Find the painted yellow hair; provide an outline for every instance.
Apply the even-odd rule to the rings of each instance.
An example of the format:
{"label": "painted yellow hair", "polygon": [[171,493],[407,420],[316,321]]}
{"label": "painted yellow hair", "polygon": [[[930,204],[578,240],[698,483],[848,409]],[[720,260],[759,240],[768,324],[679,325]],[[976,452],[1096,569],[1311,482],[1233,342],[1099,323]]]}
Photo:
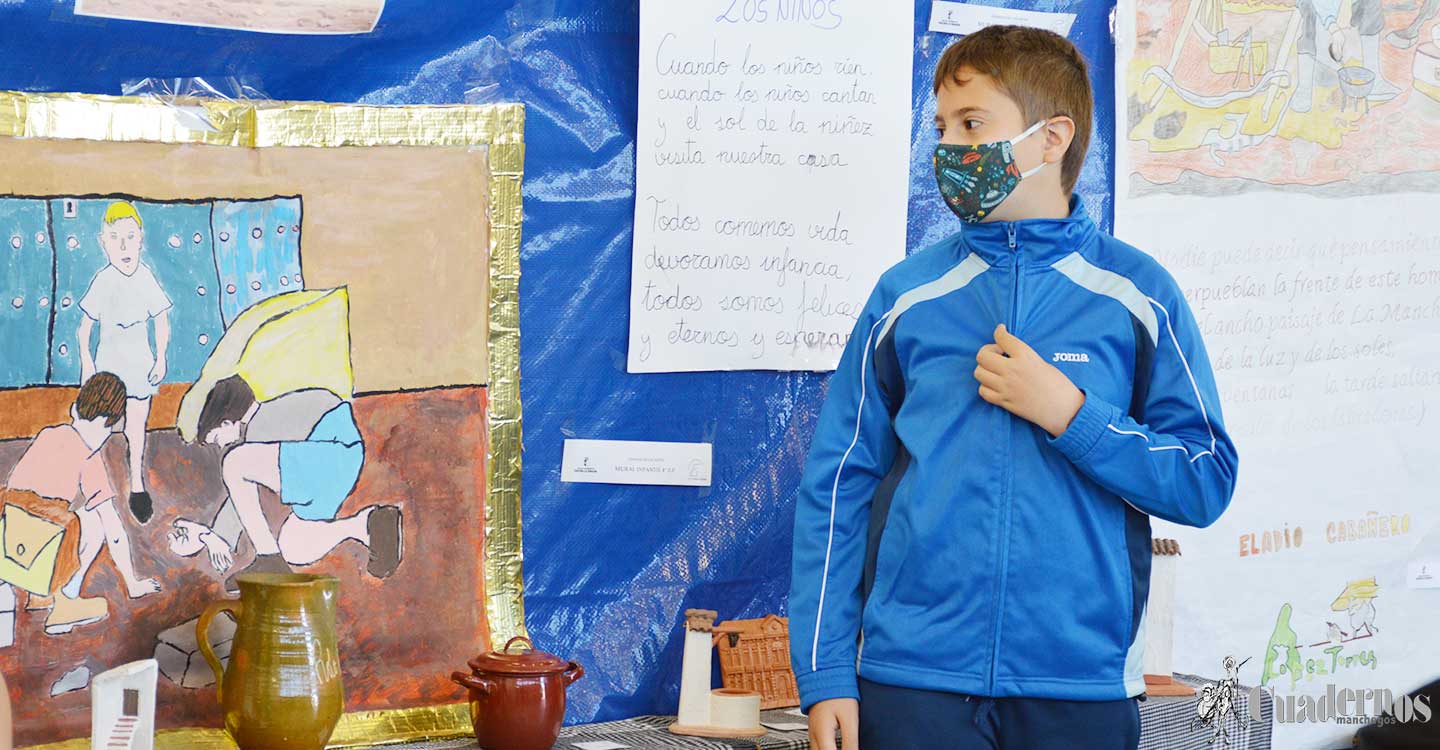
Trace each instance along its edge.
{"label": "painted yellow hair", "polygon": [[103,223],[107,226],[112,224],[119,220],[126,218],[133,219],[139,227],[143,228],[143,223],[137,211],[133,205],[126,201],[115,201],[109,205],[104,216]]}

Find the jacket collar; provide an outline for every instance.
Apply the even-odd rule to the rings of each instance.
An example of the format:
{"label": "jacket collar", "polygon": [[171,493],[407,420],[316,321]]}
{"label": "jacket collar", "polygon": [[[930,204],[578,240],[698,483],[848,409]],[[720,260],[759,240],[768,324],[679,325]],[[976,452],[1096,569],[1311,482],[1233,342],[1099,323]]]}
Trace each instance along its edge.
{"label": "jacket collar", "polygon": [[1017,250],[1022,252],[1027,265],[1033,264],[1048,265],[1084,247],[1097,231],[1079,195],[1072,195],[1069,216],[1062,219],[1027,219],[1010,222],[984,222],[965,225],[960,234],[960,246],[962,253],[973,252],[990,265],[1009,265]]}

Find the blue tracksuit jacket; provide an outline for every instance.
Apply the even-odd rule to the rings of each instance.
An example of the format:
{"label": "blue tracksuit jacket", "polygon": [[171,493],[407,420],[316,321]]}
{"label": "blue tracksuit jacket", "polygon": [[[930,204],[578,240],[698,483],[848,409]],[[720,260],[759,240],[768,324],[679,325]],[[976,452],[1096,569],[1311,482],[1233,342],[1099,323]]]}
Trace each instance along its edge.
{"label": "blue tracksuit jacket", "polygon": [[[1193,316],[1176,282],[1154,259],[1096,229],[1077,197],[1067,219],[978,224],[909,257],[884,273],[864,308],[828,388],[797,499],[789,620],[792,660],[803,704],[858,695],[856,677],[898,686],[996,697],[1015,696],[1077,700],[1119,700],[1143,693],[1141,662],[1151,554],[1150,516],[1200,528],[1213,523],[1230,502],[1237,474],[1237,453],[1224,428],[1212,370]],[[975,356],[1001,322],[1084,391],[1085,403],[1059,438],[979,397]]]}

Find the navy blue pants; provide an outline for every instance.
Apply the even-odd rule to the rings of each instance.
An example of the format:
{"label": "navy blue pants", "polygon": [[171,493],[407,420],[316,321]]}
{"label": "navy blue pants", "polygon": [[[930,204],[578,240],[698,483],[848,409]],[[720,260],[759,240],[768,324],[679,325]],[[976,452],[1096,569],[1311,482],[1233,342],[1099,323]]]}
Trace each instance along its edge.
{"label": "navy blue pants", "polygon": [[882,685],[860,678],[860,749],[870,750],[1135,750],[1139,744],[1140,726],[1138,698],[1112,701],[1077,701],[1028,698],[987,698]]}

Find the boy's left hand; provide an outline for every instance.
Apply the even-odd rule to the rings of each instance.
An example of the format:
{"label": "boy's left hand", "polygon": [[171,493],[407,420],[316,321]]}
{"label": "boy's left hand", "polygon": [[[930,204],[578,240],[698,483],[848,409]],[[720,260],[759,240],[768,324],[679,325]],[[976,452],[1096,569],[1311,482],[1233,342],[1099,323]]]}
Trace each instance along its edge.
{"label": "boy's left hand", "polygon": [[985,345],[977,354],[977,367],[973,373],[980,384],[979,393],[983,399],[1039,426],[1055,438],[1065,431],[1085,400],[1084,394],[1058,369],[1047,362],[1026,343],[1009,333],[1001,323],[995,330],[995,343]]}
{"label": "boy's left hand", "polygon": [[167,371],[166,362],[162,359],[157,359],[148,376],[148,382],[152,385],[157,385],[162,381],[165,376]]}

